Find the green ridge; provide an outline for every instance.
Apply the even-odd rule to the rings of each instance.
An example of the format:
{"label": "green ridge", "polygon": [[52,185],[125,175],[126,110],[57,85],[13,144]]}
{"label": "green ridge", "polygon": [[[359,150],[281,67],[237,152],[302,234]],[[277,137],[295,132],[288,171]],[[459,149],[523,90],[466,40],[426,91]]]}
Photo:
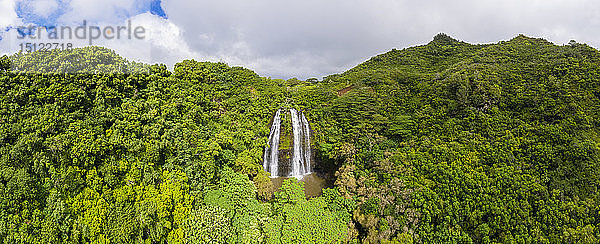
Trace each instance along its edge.
{"label": "green ridge", "polygon": [[[600,234],[600,51],[575,41],[563,46],[521,35],[495,44],[471,45],[440,33],[429,44],[383,53],[341,74],[330,75],[321,81],[278,80],[261,77],[249,69],[186,59],[169,71],[165,65],[129,62],[112,51],[98,47],[0,57],[0,240],[5,243],[78,243],[82,242],[149,243],[211,242],[216,243],[389,243],[598,243]],[[310,121],[317,171],[334,176],[334,187],[311,199],[304,198],[303,183],[290,179],[273,195],[273,186],[262,166],[263,151],[267,143],[271,118],[276,110],[293,106],[302,110]],[[290,137],[281,137],[280,150],[290,145]],[[282,126],[291,136],[291,126]]]}

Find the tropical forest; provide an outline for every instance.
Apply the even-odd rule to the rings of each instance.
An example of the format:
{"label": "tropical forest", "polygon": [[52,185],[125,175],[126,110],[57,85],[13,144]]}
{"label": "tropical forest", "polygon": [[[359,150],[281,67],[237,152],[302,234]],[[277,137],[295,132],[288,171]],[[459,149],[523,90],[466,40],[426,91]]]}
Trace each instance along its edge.
{"label": "tropical forest", "polygon": [[307,80],[263,78],[250,69],[197,60],[182,60],[173,67],[129,61],[110,49],[95,46],[65,50],[40,51],[0,57],[0,241],[6,243],[600,243],[600,51],[576,40],[564,45],[522,35],[492,44],[469,44],[440,33],[427,44],[382,53],[342,73]]}

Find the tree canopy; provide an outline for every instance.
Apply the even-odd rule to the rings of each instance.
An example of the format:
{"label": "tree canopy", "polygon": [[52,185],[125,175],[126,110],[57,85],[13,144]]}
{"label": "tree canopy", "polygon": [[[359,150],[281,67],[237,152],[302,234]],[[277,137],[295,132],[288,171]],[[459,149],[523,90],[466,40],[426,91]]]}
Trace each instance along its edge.
{"label": "tree canopy", "polygon": [[[126,61],[113,51],[98,47],[7,56],[0,58],[0,238],[5,243],[378,243],[505,243],[598,243],[600,236],[600,51],[580,43],[558,46],[544,40],[520,36],[494,44],[472,45],[441,34],[428,44],[381,54],[343,73],[306,81],[267,79],[247,69],[224,64],[184,60],[171,70],[161,64],[150,65]],[[271,117],[282,106],[301,108],[311,124],[317,171],[332,173],[336,184],[318,197],[305,198],[303,183],[291,178],[273,193],[273,185],[262,165],[263,150],[267,144]]]}

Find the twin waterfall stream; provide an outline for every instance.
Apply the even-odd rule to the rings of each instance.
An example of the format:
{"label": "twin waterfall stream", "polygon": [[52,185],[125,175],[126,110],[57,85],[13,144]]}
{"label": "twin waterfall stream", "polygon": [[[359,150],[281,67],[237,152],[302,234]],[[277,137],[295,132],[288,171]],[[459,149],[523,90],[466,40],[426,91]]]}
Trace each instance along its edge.
{"label": "twin waterfall stream", "polygon": [[[289,149],[282,148],[280,147],[282,131],[282,111],[281,109],[276,112],[271,128],[269,138],[269,145],[265,148],[263,166],[265,170],[270,173],[272,178],[283,177],[294,177],[299,179],[308,174],[312,173],[311,160],[310,135],[310,129],[308,121],[302,112],[300,112],[295,109],[290,109],[289,114],[291,118],[292,131],[293,135],[293,142]],[[282,145],[285,147],[288,145]]]}

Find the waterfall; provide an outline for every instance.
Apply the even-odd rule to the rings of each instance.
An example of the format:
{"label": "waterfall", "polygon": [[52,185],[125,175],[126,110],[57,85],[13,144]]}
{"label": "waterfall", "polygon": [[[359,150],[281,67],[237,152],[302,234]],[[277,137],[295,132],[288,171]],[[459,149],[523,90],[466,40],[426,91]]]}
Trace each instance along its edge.
{"label": "waterfall", "polygon": [[305,163],[304,168],[305,169],[303,174],[306,174],[312,171],[311,164],[310,165],[311,159],[311,155],[312,153],[310,145],[310,129],[308,121],[302,112],[301,115],[304,135],[303,136],[305,140],[303,145],[303,149],[304,163]]}
{"label": "waterfall", "polygon": [[278,156],[280,132],[280,110],[278,110],[275,115],[271,128],[269,138],[269,145],[265,149],[263,158],[264,158],[263,166],[266,171],[271,173],[271,177],[278,177],[279,168],[278,161]]}
{"label": "waterfall", "polygon": [[274,118],[269,137],[269,144],[265,149],[263,166],[266,171],[271,173],[271,177],[281,177],[279,176],[301,178],[305,175],[310,174],[312,171],[311,161],[310,134],[310,127],[307,119],[303,113],[298,111],[295,109],[290,109],[289,112],[290,113],[293,137],[293,141],[291,149],[291,158],[288,163],[282,162],[280,166],[279,157],[279,148],[281,129],[281,110],[278,110]]}
{"label": "waterfall", "polygon": [[304,163],[302,141],[302,136],[303,132],[302,131],[300,119],[298,117],[298,112],[294,109],[290,109],[294,139],[293,143],[292,164],[292,169],[291,176],[301,176],[305,171],[304,167]]}

